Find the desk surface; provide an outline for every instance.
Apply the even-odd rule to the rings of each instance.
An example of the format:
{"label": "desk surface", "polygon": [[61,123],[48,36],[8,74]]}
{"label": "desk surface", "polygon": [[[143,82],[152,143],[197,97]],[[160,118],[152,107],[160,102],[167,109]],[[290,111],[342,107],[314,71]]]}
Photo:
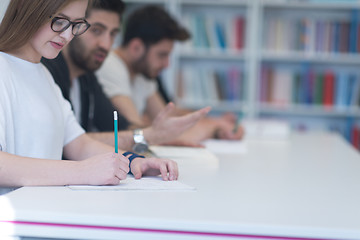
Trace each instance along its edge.
{"label": "desk surface", "polygon": [[189,192],[91,191],[75,191],[65,187],[25,187],[0,197],[0,234],[12,234],[26,236],[93,239],[117,239],[121,237],[135,239],[230,239],[235,237],[249,239],[360,239],[360,155],[338,135],[323,133],[293,134],[288,142],[254,141],[247,142],[247,154],[227,156],[219,156],[219,161],[207,164],[203,159],[183,159],[179,162],[181,182],[196,187],[197,191]]}

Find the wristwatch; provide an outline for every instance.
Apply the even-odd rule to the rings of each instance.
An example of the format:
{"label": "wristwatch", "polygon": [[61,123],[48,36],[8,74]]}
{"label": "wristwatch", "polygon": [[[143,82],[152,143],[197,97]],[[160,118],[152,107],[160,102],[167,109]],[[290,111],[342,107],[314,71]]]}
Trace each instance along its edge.
{"label": "wristwatch", "polygon": [[137,153],[143,153],[147,151],[148,149],[148,145],[145,139],[143,134],[143,130],[141,129],[135,129],[133,132],[133,137],[135,144],[133,146],[133,151]]}

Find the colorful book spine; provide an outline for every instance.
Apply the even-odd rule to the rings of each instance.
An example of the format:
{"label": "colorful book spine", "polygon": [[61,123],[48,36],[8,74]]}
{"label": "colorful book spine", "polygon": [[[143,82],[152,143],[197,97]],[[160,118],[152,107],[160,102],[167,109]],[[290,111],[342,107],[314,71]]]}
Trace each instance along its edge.
{"label": "colorful book spine", "polygon": [[354,9],[354,10],[351,11],[350,30],[349,37],[349,51],[350,53],[354,53],[358,52],[357,46],[357,42],[358,34],[357,32],[359,23],[358,24],[359,18],[358,20],[359,12],[359,11]]}
{"label": "colorful book spine", "polygon": [[265,103],[266,103],[268,98],[267,93],[267,89],[269,88],[268,83],[268,74],[269,68],[265,66],[261,68],[260,81],[260,86],[259,84],[260,89],[259,92],[260,98],[260,102]]}
{"label": "colorful book spine", "polygon": [[334,73],[331,71],[329,70],[325,72],[324,77],[324,89],[323,102],[324,106],[331,106],[333,105],[334,95]]}
{"label": "colorful book spine", "polygon": [[321,73],[317,73],[315,77],[315,79],[313,93],[314,104],[319,105],[321,105],[323,101],[323,88],[324,82],[323,84],[324,75]]}
{"label": "colorful book spine", "polygon": [[244,17],[240,16],[241,17],[236,17],[235,22],[235,45],[236,49],[240,50],[244,49],[245,43],[245,21]]}
{"label": "colorful book spine", "polygon": [[335,87],[335,104],[337,108],[341,109],[346,107],[346,97],[349,80],[347,73],[343,72],[339,72],[337,75]]}
{"label": "colorful book spine", "polygon": [[360,128],[358,126],[354,126],[352,129],[351,138],[351,142],[354,147],[355,148],[359,150],[360,148]]}

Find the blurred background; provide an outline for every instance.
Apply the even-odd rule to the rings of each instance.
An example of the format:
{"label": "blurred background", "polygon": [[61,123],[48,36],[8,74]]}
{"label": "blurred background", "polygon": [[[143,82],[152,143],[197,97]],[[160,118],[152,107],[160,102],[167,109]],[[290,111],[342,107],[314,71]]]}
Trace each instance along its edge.
{"label": "blurred background", "polygon": [[240,115],[245,119],[262,119],[286,123],[294,131],[330,131],[338,133],[358,150],[360,146],[360,113],[359,108],[360,98],[360,24],[360,2],[356,0],[227,0],[220,1],[210,0],[132,1],[127,0],[127,13],[144,4],[154,4],[164,7],[192,32],[191,41],[177,45],[172,57],[170,68],[164,72],[161,80],[170,98],[183,107],[196,109],[209,104],[213,107],[213,113],[233,112]]}
{"label": "blurred background", "polygon": [[[154,4],[164,8],[181,22],[192,34],[191,40],[177,45],[172,53],[170,67],[164,71],[159,80],[167,97],[181,106],[191,109],[195,109],[208,105],[212,106],[214,115],[229,112],[236,113],[246,120],[259,119],[280,121],[287,124],[293,131],[330,131],[338,133],[356,148],[360,149],[360,25],[360,1],[355,0],[143,0],[125,0],[127,7],[125,16],[138,7],[149,4]],[[9,0],[0,0],[0,17],[2,17]]]}

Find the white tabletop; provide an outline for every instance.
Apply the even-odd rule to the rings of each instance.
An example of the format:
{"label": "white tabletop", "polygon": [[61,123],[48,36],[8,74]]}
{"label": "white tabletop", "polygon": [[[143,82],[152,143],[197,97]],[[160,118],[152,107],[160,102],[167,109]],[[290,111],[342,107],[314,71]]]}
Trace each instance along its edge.
{"label": "white tabletop", "polygon": [[179,159],[180,181],[196,188],[196,191],[167,192],[163,191],[75,191],[65,187],[25,187],[0,197],[0,234],[27,236],[90,239],[117,239],[121,237],[135,239],[229,239],[233,238],[254,239],[315,239],[360,239],[360,155],[338,135],[322,133],[293,134],[288,141],[248,141],[246,153],[219,157],[219,161],[212,160],[207,163],[205,159]]}

